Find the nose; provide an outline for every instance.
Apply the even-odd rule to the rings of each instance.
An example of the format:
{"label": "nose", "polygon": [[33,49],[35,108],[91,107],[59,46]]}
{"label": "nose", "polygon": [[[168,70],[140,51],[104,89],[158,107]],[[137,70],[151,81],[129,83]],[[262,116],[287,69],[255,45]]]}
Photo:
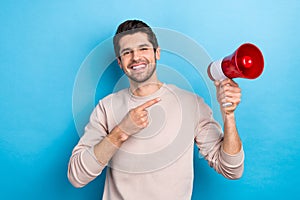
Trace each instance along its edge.
{"label": "nose", "polygon": [[139,60],[140,56],[140,54],[138,50],[134,50],[133,53],[133,58],[132,56],[133,60],[137,61],[135,60]]}

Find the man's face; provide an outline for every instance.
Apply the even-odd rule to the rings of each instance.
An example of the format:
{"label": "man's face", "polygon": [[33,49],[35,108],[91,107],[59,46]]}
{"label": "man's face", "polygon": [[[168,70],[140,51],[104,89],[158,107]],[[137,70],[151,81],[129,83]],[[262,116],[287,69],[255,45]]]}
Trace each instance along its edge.
{"label": "man's face", "polygon": [[160,54],[159,47],[155,53],[152,45],[148,39],[147,34],[140,32],[138,32],[130,35],[126,35],[121,38],[119,42],[120,48],[120,57],[118,60],[119,65],[127,76],[132,80],[136,82],[141,83],[146,81],[151,78],[155,71],[156,67],[156,60],[160,59]]}

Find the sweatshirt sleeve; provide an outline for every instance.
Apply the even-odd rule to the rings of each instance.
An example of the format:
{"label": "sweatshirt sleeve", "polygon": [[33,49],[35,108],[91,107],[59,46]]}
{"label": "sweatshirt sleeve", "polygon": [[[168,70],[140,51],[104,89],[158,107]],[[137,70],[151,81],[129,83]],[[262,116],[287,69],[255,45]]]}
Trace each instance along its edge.
{"label": "sweatshirt sleeve", "polygon": [[230,155],[223,151],[223,135],[222,130],[220,126],[213,118],[211,109],[204,103],[202,99],[199,98],[198,105],[199,112],[197,113],[200,115],[197,123],[195,133],[196,131],[195,142],[201,155],[207,160],[210,167],[214,168],[217,172],[221,174],[225,177],[229,179],[237,179],[241,177],[243,173],[244,167],[244,153],[243,149],[235,155]]}
{"label": "sweatshirt sleeve", "polygon": [[74,187],[82,187],[84,186],[101,174],[102,171],[108,163],[107,156],[100,160],[97,159],[94,153],[94,146],[101,142],[103,149],[103,155],[113,155],[117,148],[110,143],[106,137],[108,133],[105,111],[103,107],[101,100],[93,111],[90,117],[90,120],[85,129],[84,135],[80,139],[78,143],[74,148],[71,155],[68,166],[68,170],[67,175],[69,180]]}

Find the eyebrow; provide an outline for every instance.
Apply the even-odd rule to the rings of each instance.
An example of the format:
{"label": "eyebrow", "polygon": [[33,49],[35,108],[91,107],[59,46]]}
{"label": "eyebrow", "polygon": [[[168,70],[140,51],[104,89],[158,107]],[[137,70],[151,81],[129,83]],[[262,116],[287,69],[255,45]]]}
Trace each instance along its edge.
{"label": "eyebrow", "polygon": [[[141,44],[137,46],[137,48],[146,47],[151,47],[150,44],[149,44],[143,43],[145,44]],[[130,51],[133,49],[131,48],[124,48],[126,49],[122,49],[120,52],[120,54],[121,54],[126,51]]]}

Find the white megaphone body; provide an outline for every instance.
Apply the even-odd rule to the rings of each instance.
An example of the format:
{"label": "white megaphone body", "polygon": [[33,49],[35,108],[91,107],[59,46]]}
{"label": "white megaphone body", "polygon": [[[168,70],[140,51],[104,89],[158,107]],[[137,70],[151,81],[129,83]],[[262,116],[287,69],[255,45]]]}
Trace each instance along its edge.
{"label": "white megaphone body", "polygon": [[[240,46],[234,53],[220,60],[214,61],[209,65],[207,70],[209,78],[214,81],[221,81],[227,78],[233,79],[234,78],[239,78],[254,79],[261,75],[263,71],[264,67],[264,59],[262,54],[260,50],[254,45],[249,43],[245,43]],[[233,105],[230,103],[226,103],[222,105],[225,107]]]}

